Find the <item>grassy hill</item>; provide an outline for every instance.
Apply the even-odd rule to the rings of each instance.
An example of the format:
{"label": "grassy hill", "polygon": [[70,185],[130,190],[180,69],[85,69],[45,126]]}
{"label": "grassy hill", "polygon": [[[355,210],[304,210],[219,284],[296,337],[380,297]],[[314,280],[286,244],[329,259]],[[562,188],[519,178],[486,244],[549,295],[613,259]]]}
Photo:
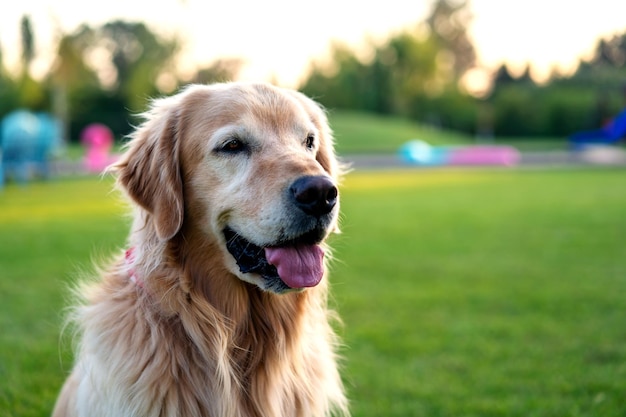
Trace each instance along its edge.
{"label": "grassy hill", "polygon": [[341,154],[357,153],[396,152],[403,143],[415,139],[421,139],[433,145],[465,144],[471,141],[472,137],[461,133],[437,129],[425,126],[409,120],[395,116],[386,116],[357,112],[333,110],[329,114],[330,123],[335,135],[337,152]]}
{"label": "grassy hill", "polygon": [[[330,123],[335,135],[336,143],[336,148],[339,154],[370,153],[395,153],[405,142],[415,139],[423,140],[434,146],[441,145],[465,145],[476,144],[476,137],[459,132],[431,127],[397,116],[386,116],[362,112],[339,110],[330,110],[329,115]],[[493,139],[493,143],[501,145],[512,145],[522,151],[543,151],[567,149],[567,138],[561,137],[502,137]]]}

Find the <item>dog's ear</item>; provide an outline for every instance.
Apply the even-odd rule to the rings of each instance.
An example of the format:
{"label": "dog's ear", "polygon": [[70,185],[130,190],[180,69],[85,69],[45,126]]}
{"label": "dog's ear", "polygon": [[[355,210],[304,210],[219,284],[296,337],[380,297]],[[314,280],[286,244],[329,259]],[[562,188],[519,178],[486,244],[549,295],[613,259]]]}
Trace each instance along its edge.
{"label": "dog's ear", "polygon": [[164,100],[154,102],[152,109],[146,113],[146,121],[134,132],[127,151],[122,157],[120,161],[113,166],[112,170],[118,172],[118,182],[135,202],[152,215],[152,220],[158,237],[162,240],[168,240],[175,236],[182,226],[184,213],[183,190],[179,158],[179,132],[177,107]]}

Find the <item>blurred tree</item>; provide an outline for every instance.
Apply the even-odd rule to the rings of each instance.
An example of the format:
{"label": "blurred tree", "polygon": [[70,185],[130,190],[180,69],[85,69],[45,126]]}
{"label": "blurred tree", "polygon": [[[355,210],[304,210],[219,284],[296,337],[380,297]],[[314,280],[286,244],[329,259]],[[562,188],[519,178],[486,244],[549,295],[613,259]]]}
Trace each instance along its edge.
{"label": "blurred tree", "polygon": [[164,71],[173,71],[174,58],[179,49],[179,42],[175,39],[161,39],[143,23],[115,21],[106,24],[96,31],[96,47],[104,51],[115,70],[113,87],[124,99],[130,110],[136,112],[145,109],[147,98],[159,93],[156,84],[157,79]]}
{"label": "blurred tree", "polygon": [[63,115],[69,129],[70,137],[76,139],[84,126],[89,123],[98,122],[107,124],[118,137],[128,133],[131,125],[129,111],[136,114],[146,109],[148,99],[160,93],[156,83],[159,77],[168,72],[174,73],[173,61],[179,46],[175,39],[161,39],[142,23],[115,21],[96,28],[84,25],[71,34],[62,36],[58,49],[57,57],[52,70],[51,77],[55,90],[57,114]]}
{"label": "blurred tree", "polygon": [[607,87],[620,87],[626,85],[626,33],[619,35],[614,35],[608,39],[600,39],[590,60],[581,62],[575,74],[571,78],[572,82],[589,85],[590,81],[597,85],[601,85]]}
{"label": "blurred tree", "polygon": [[459,79],[465,72],[476,64],[476,55],[474,47],[468,35],[468,31],[473,17],[468,6],[469,2],[466,0],[436,0],[428,17],[425,21],[432,37],[439,47],[441,52],[445,53],[451,62],[455,79]]}
{"label": "blurred tree", "polygon": [[527,64],[524,70],[520,76],[515,79],[516,82],[519,83],[533,85],[535,84],[531,74],[531,65]]}
{"label": "blurred tree", "polygon": [[609,37],[599,40],[591,58],[585,61],[581,61],[577,71],[570,77],[562,77],[552,80],[550,87],[554,88],[574,90],[578,92],[578,95],[586,97],[586,111],[581,118],[583,125],[579,130],[596,128],[604,124],[619,112],[626,107],[626,32],[621,34],[615,34]]}
{"label": "blurred tree", "polygon": [[33,29],[29,15],[24,15],[21,19],[20,24],[22,53],[21,60],[21,73],[17,82],[17,101],[16,106],[23,107],[33,110],[43,110],[49,105],[49,95],[45,85],[33,79],[30,74],[30,66],[35,56],[35,51]]}
{"label": "blurred tree", "polygon": [[72,128],[77,117],[89,104],[85,101],[86,96],[92,98],[101,93],[100,87],[96,73],[86,65],[84,54],[93,40],[93,30],[86,25],[82,25],[74,33],[62,35],[58,45],[56,57],[50,72],[49,80],[52,85],[52,92],[53,96],[52,105],[54,114],[62,121],[62,132],[64,138],[77,137],[80,126]]}
{"label": "blurred tree", "polygon": [[493,89],[496,90],[500,87],[511,84],[515,81],[515,77],[511,73],[509,69],[506,64],[502,64],[496,71],[493,80]]}
{"label": "blurred tree", "polygon": [[445,70],[440,67],[437,57],[441,51],[434,38],[430,37],[423,39],[416,34],[408,31],[394,36],[385,47],[379,49],[375,61],[388,71],[388,87],[391,94],[392,111],[396,113],[409,114],[414,111],[415,98],[426,96],[435,97],[441,94],[450,80]]}
{"label": "blurred tree", "polygon": [[371,110],[376,110],[376,99],[369,92],[378,91],[378,85],[373,84],[376,80],[370,77],[367,65],[363,64],[353,51],[345,44],[334,42],[330,48],[330,55],[328,64],[313,63],[309,75],[301,88],[303,92],[315,97],[328,107]]}
{"label": "blurred tree", "polygon": [[206,84],[210,83],[231,81],[237,79],[242,67],[243,67],[244,63],[243,59],[233,58],[223,58],[215,61],[208,66],[198,70],[191,82]]}
{"label": "blurred tree", "polygon": [[[471,18],[467,1],[436,0],[426,20],[391,36],[386,42],[380,45],[366,45],[363,49],[372,52],[358,54],[349,47],[337,43],[332,46],[329,65],[313,64],[309,75],[302,87],[303,91],[317,98],[328,107],[361,109],[381,113],[393,113],[408,116],[437,125],[443,123],[453,126],[468,126],[468,120],[474,117],[475,112],[472,108],[472,99],[467,99],[458,86],[459,78],[476,63],[475,51],[467,33]],[[450,117],[442,117],[442,112],[447,112]]]}
{"label": "blurred tree", "polygon": [[29,15],[24,15],[21,20],[20,25],[21,31],[22,53],[22,75],[25,76],[29,73],[30,66],[35,54],[34,41],[34,37],[31,23]]}
{"label": "blurred tree", "polygon": [[10,76],[4,64],[3,52],[0,46],[0,121],[4,115],[10,112],[18,106],[19,94],[16,83]]}
{"label": "blurred tree", "polygon": [[1,42],[0,43],[0,76],[2,76],[6,74],[6,69],[4,65],[4,55]]}
{"label": "blurred tree", "polygon": [[623,68],[626,63],[626,35],[615,35],[609,39],[603,39],[599,41],[594,55],[591,61],[591,65],[602,66],[606,66],[618,68]]}
{"label": "blurred tree", "polygon": [[71,94],[75,94],[78,90],[87,89],[99,89],[100,87],[97,75],[94,70],[87,65],[86,58],[87,52],[94,41],[95,36],[93,30],[86,25],[82,25],[74,33],[63,35],[60,40],[58,45],[56,57],[52,67],[50,76],[55,84],[60,85]]}
{"label": "blurred tree", "polygon": [[17,83],[18,99],[17,106],[26,108],[35,111],[46,111],[50,106],[50,92],[48,87],[46,84],[39,82],[31,77],[30,75],[26,74],[19,79]]}

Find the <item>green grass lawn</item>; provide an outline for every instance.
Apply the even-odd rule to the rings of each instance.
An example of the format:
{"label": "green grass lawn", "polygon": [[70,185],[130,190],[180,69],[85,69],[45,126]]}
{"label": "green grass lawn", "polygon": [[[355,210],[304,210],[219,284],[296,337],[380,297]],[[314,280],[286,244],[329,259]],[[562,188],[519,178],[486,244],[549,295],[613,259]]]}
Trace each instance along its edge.
{"label": "green grass lawn", "polygon": [[109,253],[118,245],[123,245],[126,228],[120,202],[110,193],[112,182],[94,179],[84,179],[32,184],[24,187],[12,185],[0,192],[0,416],[49,416],[61,383],[72,364],[69,353],[71,340],[59,338],[68,292],[69,283],[76,280],[80,272],[91,268],[90,260]]}
{"label": "green grass lawn", "polygon": [[345,321],[347,372],[355,416],[626,416],[626,211],[625,174],[624,170],[569,171],[443,171],[353,175],[346,181],[344,193],[344,235],[337,242],[339,260],[334,270],[336,299]]}
{"label": "green grass lawn", "polygon": [[[336,259],[332,265],[333,301],[343,318],[345,377],[355,417],[378,416],[626,416],[626,172],[622,169],[571,170],[422,170],[349,174],[342,189],[343,234],[332,238]],[[108,180],[82,179],[9,187],[0,194],[0,416],[47,416],[71,362],[68,338],[59,339],[67,285],[91,265],[91,260],[107,256],[117,247],[123,247],[128,223]]]}

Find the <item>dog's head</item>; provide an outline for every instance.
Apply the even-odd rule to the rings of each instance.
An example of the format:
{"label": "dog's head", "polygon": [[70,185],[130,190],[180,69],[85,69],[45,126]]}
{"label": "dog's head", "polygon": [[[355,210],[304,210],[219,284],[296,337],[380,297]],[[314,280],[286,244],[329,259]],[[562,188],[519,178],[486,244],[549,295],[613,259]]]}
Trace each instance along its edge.
{"label": "dog's head", "polygon": [[133,200],[148,213],[148,227],[153,227],[159,240],[166,241],[185,233],[199,235],[210,247],[220,247],[219,257],[234,275],[265,290],[277,293],[314,286],[320,282],[324,268],[324,241],[331,231],[336,230],[339,201],[337,187],[338,165],[334,155],[331,133],[324,113],[316,103],[299,93],[266,85],[233,83],[208,86],[193,86],[172,97],[155,101],[143,124],[135,133],[128,150],[116,166],[119,182]]}

